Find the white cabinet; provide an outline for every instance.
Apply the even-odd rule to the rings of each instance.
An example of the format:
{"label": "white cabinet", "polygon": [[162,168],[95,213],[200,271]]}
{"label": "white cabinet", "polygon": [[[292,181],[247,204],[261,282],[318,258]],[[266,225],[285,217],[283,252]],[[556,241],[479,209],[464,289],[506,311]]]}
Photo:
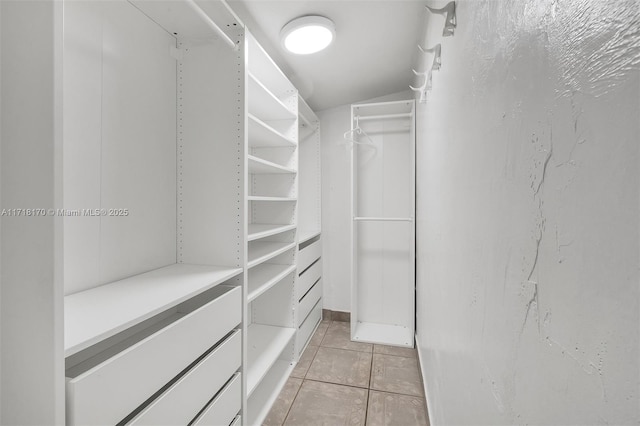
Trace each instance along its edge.
{"label": "white cabinet", "polygon": [[296,362],[295,343],[296,326],[295,321],[296,239],[298,224],[298,92],[248,31],[246,38],[247,57],[248,143],[247,160],[247,243],[248,259],[247,266],[248,288],[246,301],[247,311],[247,358],[246,379],[247,411],[245,418],[247,424],[261,424],[287,379]]}
{"label": "white cabinet", "polygon": [[[245,187],[244,88],[242,30],[229,30],[240,46],[236,51],[223,44],[187,1],[65,1],[63,11],[63,127],[62,162],[64,219],[61,235],[65,252],[61,259],[64,287],[67,424],[113,424],[121,422],[136,424],[186,424],[192,421],[233,377],[242,377],[243,299],[246,278],[245,231]],[[233,19],[213,2],[202,2],[202,6],[219,19]],[[238,403],[236,412],[226,414],[230,422],[239,413],[242,399],[241,388],[234,386],[229,397]],[[274,232],[269,229],[257,229],[256,235]]]}
{"label": "white cabinet", "polygon": [[351,105],[352,135],[358,143],[353,143],[351,159],[352,232],[351,323],[351,339],[357,341],[408,347],[414,347],[415,321],[415,223],[414,219],[415,203],[415,105],[412,101],[402,101]]}
{"label": "white cabinet", "polygon": [[[298,259],[299,244],[319,236],[319,179],[319,147],[308,142],[315,139],[305,133],[303,160],[310,173],[300,171],[298,92],[223,2],[212,0],[64,0],[55,4],[55,39],[62,44],[53,53],[65,80],[56,84],[62,95],[55,112],[61,119],[61,142],[50,154],[61,183],[55,189],[56,217],[54,246],[61,249],[52,260],[56,278],[53,305],[64,306],[64,339],[55,338],[55,352],[65,359],[66,424],[156,424],[167,423],[226,424],[260,424],[275,400],[321,314],[321,281],[307,282],[321,267],[317,244],[305,252],[301,260],[315,264],[301,284],[310,288],[301,293]],[[305,112],[301,127],[306,131],[316,118]],[[298,187],[302,182],[308,189],[300,200]],[[218,33],[209,18],[225,29]]]}
{"label": "white cabinet", "polygon": [[296,340],[297,354],[301,355],[321,319],[322,309],[322,241],[320,237],[321,229],[321,200],[320,135],[319,120],[304,100],[300,97],[298,110],[299,118],[300,149],[299,160],[300,164],[299,179],[299,212],[300,210],[298,249],[298,278],[296,290],[298,335]]}

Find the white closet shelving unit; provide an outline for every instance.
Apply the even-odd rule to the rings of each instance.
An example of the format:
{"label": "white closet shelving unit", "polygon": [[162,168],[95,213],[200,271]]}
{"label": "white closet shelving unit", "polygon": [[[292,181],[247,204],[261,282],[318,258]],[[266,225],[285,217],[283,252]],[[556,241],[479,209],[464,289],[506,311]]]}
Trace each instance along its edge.
{"label": "white closet shelving unit", "polygon": [[415,101],[402,101],[351,105],[352,133],[357,143],[353,143],[351,153],[352,244],[351,315],[351,339],[357,341],[407,347],[414,347],[415,321],[415,153]]}
{"label": "white closet shelving unit", "polygon": [[[229,424],[240,419],[242,404],[243,356],[243,297],[245,286],[245,174],[244,101],[242,32],[231,14],[220,2],[114,0],[106,2],[64,1],[63,169],[64,249],[60,267],[64,272],[64,348],[66,359],[66,424]],[[226,32],[232,35],[231,48],[205,17],[210,15],[227,24]],[[257,236],[274,230],[256,229]],[[88,214],[84,209],[97,209],[98,214]]]}
{"label": "white closet shelving unit", "polygon": [[302,353],[322,318],[322,263],[321,218],[321,166],[320,143],[320,128],[319,119],[305,101],[299,96],[298,104],[299,126],[299,161],[300,165],[299,178],[299,217],[298,260],[296,292],[297,310],[297,325],[298,329],[296,341],[298,355]]}
{"label": "white closet shelving unit", "polygon": [[247,58],[248,140],[247,155],[247,213],[248,290],[246,298],[247,314],[247,423],[253,425],[263,421],[285,383],[297,360],[295,349],[295,335],[297,330],[295,320],[296,247],[298,195],[298,96],[295,88],[248,31],[246,36]]}
{"label": "white closet shelving unit", "polygon": [[298,233],[298,141],[299,109],[297,91],[223,1],[211,0],[112,0],[107,2],[64,0],[59,24],[64,42],[61,62],[64,68],[63,101],[63,140],[59,173],[63,177],[61,245],[65,251],[57,260],[64,288],[64,344],[66,383],[65,412],[67,424],[205,425],[261,423],[284,385],[321,314],[321,284],[316,280],[303,292],[297,282],[302,269],[297,256],[309,265],[302,278],[320,273],[321,263],[308,260],[319,255],[319,140],[315,115],[302,103],[301,128],[312,132],[304,135],[305,194],[302,200],[304,235]]}

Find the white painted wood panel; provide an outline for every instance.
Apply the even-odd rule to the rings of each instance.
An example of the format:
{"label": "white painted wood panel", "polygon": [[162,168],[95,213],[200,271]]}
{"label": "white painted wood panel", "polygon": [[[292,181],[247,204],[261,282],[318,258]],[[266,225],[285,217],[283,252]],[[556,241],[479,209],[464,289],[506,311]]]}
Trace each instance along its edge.
{"label": "white painted wood panel", "polygon": [[285,360],[277,360],[262,381],[248,399],[247,424],[253,426],[261,425],[284,386],[295,365]]}
{"label": "white painted wood panel", "polygon": [[311,312],[299,328],[296,337],[296,345],[300,354],[304,348],[311,337],[317,325],[320,321],[322,316],[322,298],[313,308]]}
{"label": "white painted wood panel", "polygon": [[176,148],[175,144],[176,126],[176,63],[169,53],[170,46],[175,46],[175,39],[126,1],[104,2],[102,73],[102,132],[100,209],[129,209],[128,216],[101,216],[100,241],[100,284],[171,264],[176,262]]}
{"label": "white painted wood panel", "polygon": [[293,328],[278,327],[259,324],[252,324],[248,329],[248,340],[250,344],[248,351],[247,382],[247,394],[250,395],[255,389],[281,355],[297,331]]}
{"label": "white painted wood panel", "polygon": [[[229,337],[149,405],[128,424],[132,425],[167,426],[188,424],[223,386],[240,366],[241,362],[241,331],[237,330],[234,334]],[[238,413],[238,409],[231,414],[229,421]],[[235,400],[240,401],[240,395],[238,391]],[[226,424],[218,418],[218,424]]]}
{"label": "white painted wood panel", "polygon": [[210,426],[229,425],[236,424],[234,420],[241,408],[241,382],[241,373],[237,373],[233,378],[210,403],[200,416],[193,422],[193,426]]}
{"label": "white painted wood panel", "polygon": [[179,225],[177,237],[178,261],[188,263],[233,265],[239,267],[243,266],[245,253],[243,239],[245,217],[244,197],[245,125],[244,84],[237,78],[243,71],[244,48],[234,51],[221,43],[180,46],[185,56],[178,64],[178,75],[180,79],[179,94],[181,101],[178,119],[181,127],[178,137],[178,221]]}
{"label": "white painted wood panel", "polygon": [[300,300],[304,295],[316,282],[320,278],[322,274],[322,259],[320,259],[303,273],[297,280],[297,285],[296,283],[297,291],[297,300]]}
{"label": "white painted wood panel", "polygon": [[322,298],[322,278],[314,284],[314,285],[300,301],[298,307],[298,327],[302,325],[302,324],[318,301]]}
{"label": "white painted wood panel", "polygon": [[[125,0],[109,2],[71,2],[65,6],[65,54],[65,73],[70,77],[65,80],[64,209],[106,209],[106,214],[65,218],[65,293],[71,293],[175,262],[176,201],[175,194],[176,157],[175,152],[176,77],[175,62],[168,53],[169,46],[176,44],[173,38]],[[128,209],[127,214],[114,216],[112,209]]]}
{"label": "white painted wood panel", "polygon": [[294,243],[267,242],[259,241],[254,241],[249,244],[248,251],[248,268],[251,268],[259,264],[267,261],[296,247]]}
{"label": "white painted wood panel", "polygon": [[322,242],[320,239],[302,248],[299,252],[298,265],[298,272],[301,273],[306,269],[314,262],[321,257],[322,253]]}
{"label": "white painted wood panel", "polygon": [[241,289],[237,287],[218,286],[214,289],[220,296],[195,311],[191,312],[142,340],[136,341],[135,336],[131,339],[136,343],[126,348],[127,342],[123,342],[125,349],[94,367],[90,360],[67,371],[67,422],[72,425],[116,423],[126,416],[196,359],[240,322],[241,318]]}
{"label": "white painted wood panel", "polygon": [[248,274],[248,302],[250,302],[275,285],[288,275],[292,273],[297,269],[295,265],[278,264],[264,263],[251,269]]}

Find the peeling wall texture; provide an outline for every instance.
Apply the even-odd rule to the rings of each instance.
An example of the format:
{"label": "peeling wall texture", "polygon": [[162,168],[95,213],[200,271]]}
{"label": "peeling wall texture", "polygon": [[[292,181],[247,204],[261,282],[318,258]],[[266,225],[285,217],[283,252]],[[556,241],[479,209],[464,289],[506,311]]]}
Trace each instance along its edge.
{"label": "peeling wall texture", "polygon": [[640,1],[567,0],[458,1],[456,35],[442,39],[442,68],[433,75],[433,89],[418,110],[417,255],[417,334],[432,424],[636,424],[640,423],[639,318],[640,208]]}

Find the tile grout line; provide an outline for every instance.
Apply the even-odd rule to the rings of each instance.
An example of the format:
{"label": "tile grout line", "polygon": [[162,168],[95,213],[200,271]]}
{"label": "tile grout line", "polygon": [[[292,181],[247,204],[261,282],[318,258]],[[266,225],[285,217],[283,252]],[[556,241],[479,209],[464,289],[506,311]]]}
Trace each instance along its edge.
{"label": "tile grout line", "polygon": [[309,381],[328,384],[353,388],[367,390],[369,390],[369,388],[355,385],[340,383],[332,382],[323,380],[315,379],[309,379],[305,378],[304,380]]}
{"label": "tile grout line", "polygon": [[366,426],[368,418],[368,409],[369,403],[371,396],[371,388],[373,373],[373,363],[374,355],[373,351],[374,347],[372,345],[372,353],[370,367],[370,372],[368,386],[366,402],[365,410],[364,425]]}
{"label": "tile grout line", "polygon": [[282,422],[281,426],[284,426],[285,423],[296,400],[299,393],[301,389],[305,379],[300,379],[301,381],[301,383],[297,390],[295,395],[290,405]]}
{"label": "tile grout line", "polygon": [[[301,383],[291,403],[283,420],[282,425],[283,426],[287,419],[296,400],[305,381],[308,373],[320,347],[319,345],[318,348],[314,354],[309,365],[309,366],[301,379]],[[308,349],[309,345],[305,348],[305,352]],[[326,331],[325,329],[325,333],[326,335]],[[327,329],[328,331],[328,326]],[[324,335],[323,338],[324,340]],[[322,344],[322,339],[321,342]]]}

